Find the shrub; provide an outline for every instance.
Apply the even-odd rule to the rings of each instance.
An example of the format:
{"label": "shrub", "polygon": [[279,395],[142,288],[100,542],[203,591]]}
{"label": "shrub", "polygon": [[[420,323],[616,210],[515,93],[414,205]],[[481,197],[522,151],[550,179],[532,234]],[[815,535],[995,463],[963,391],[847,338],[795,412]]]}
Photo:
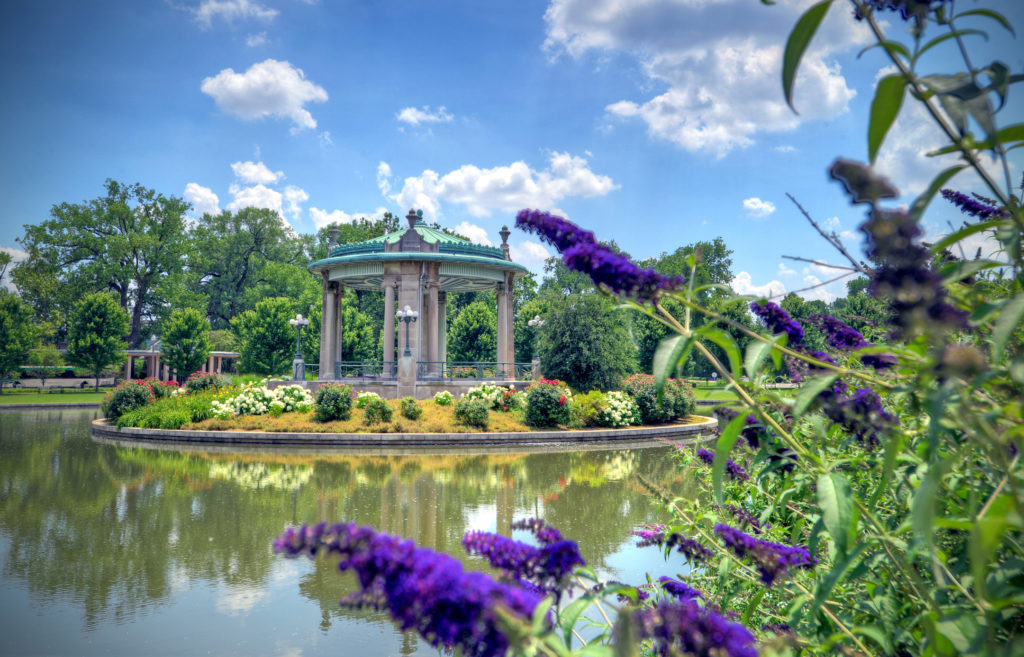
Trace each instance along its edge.
{"label": "shrub", "polygon": [[185,386],[186,393],[194,393],[209,389],[224,387],[227,384],[225,378],[220,375],[213,373],[197,371],[192,373],[187,380]]}
{"label": "shrub", "polygon": [[361,409],[365,408],[373,399],[381,399],[381,397],[376,393],[368,391],[364,391],[357,394],[355,401],[355,407]]}
{"label": "shrub", "polygon": [[106,394],[101,404],[101,412],[107,419],[116,420],[122,415],[128,412],[142,407],[154,401],[156,396],[149,382],[141,380],[132,380],[122,383],[110,392]]}
{"label": "shrub", "polygon": [[599,417],[605,405],[605,394],[596,390],[585,394],[581,394],[572,398],[570,404],[570,426],[583,428],[597,426]]}
{"label": "shrub", "polygon": [[489,417],[490,403],[486,400],[463,397],[456,403],[454,411],[455,419],[457,423],[486,430],[489,422]]}
{"label": "shrub", "polygon": [[406,418],[412,420],[417,420],[422,415],[423,410],[419,405],[416,399],[412,397],[405,397],[400,402],[400,413]]}
{"label": "shrub", "polygon": [[174,381],[161,381],[158,379],[150,377],[144,380],[149,384],[154,394],[155,399],[161,399],[171,396],[177,390],[181,388],[178,383]]}
{"label": "shrub", "polygon": [[386,423],[391,422],[393,415],[393,409],[387,402],[378,395],[372,393],[368,393],[374,395],[370,398],[368,398],[363,407],[364,415],[364,423],[369,424]]}
{"label": "shrub", "polygon": [[454,397],[451,392],[446,390],[437,393],[434,395],[433,400],[435,404],[443,406],[447,406],[453,404],[454,400]]}
{"label": "shrub", "polygon": [[536,428],[548,428],[568,424],[570,419],[570,395],[556,382],[544,380],[534,384],[526,391],[527,399],[525,418],[526,425]]}
{"label": "shrub", "polygon": [[647,374],[635,374],[623,380],[623,391],[631,396],[639,409],[642,424],[662,424],[685,418],[694,412],[696,404],[692,389],[685,381],[670,378],[666,381],[661,402],[658,402],[655,378]]}
{"label": "shrub", "polygon": [[346,420],[350,419],[353,402],[352,386],[331,383],[320,387],[315,394],[314,420],[318,422],[326,422],[338,420]]}
{"label": "shrub", "polygon": [[491,410],[509,411],[515,408],[520,408],[519,396],[514,386],[507,387],[499,386],[494,384],[484,383],[482,385],[470,388],[463,397],[474,399],[480,399],[488,402]]}
{"label": "shrub", "polygon": [[628,426],[641,423],[641,417],[639,409],[633,398],[623,391],[612,391],[605,395],[596,420],[598,426],[615,428]]}
{"label": "shrub", "polygon": [[181,410],[172,410],[159,415],[159,428],[174,430],[179,429],[183,426],[190,423],[191,417],[187,411]]}
{"label": "shrub", "polygon": [[211,406],[212,416],[224,419],[239,415],[260,415],[270,413],[279,414],[285,412],[307,412],[313,409],[313,396],[300,385],[281,386],[271,391],[264,387],[265,380],[259,383],[245,386],[238,394],[223,401],[212,401]]}

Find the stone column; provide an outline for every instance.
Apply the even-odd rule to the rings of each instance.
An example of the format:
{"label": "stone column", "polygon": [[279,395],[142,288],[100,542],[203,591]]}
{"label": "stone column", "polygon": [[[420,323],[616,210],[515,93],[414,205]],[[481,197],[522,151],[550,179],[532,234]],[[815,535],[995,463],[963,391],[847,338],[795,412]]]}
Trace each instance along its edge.
{"label": "stone column", "polygon": [[[439,291],[438,299],[439,311],[438,323],[439,337],[438,360],[443,363],[447,361],[447,293],[443,291]],[[446,373],[442,370],[442,376]]]}
{"label": "stone column", "polygon": [[[496,360],[500,363],[506,362],[507,346],[507,335],[505,329],[507,322],[507,289],[505,283],[497,283],[497,318],[496,335],[497,339]],[[500,378],[504,378],[505,367],[499,364],[497,373]]]}
{"label": "stone column", "polygon": [[[507,307],[506,314],[506,323],[505,327],[506,335],[506,356],[505,360],[510,363],[515,362],[514,341],[514,278],[513,273],[509,272],[505,274],[507,291],[506,300]],[[514,376],[514,367],[511,368],[510,376]]]}
{"label": "stone column", "polygon": [[395,305],[395,281],[386,278],[383,285],[385,294],[384,313],[383,340],[383,357],[384,369],[383,374],[386,376],[390,375],[394,364],[395,346],[395,314],[396,310]]}
{"label": "stone column", "polygon": [[440,319],[439,306],[439,286],[437,280],[432,280],[428,282],[428,296],[429,332],[427,337],[428,355],[428,360],[434,363],[431,367],[431,371],[435,374],[439,372],[439,367],[436,362],[440,360],[439,341],[440,327],[439,323]]}
{"label": "stone column", "polygon": [[322,275],[322,311],[320,345],[320,380],[330,380],[334,378],[333,345],[335,317],[334,318],[336,308],[330,283],[326,271]]}
{"label": "stone column", "polygon": [[343,360],[342,354],[343,350],[343,308],[342,304],[345,292],[344,288],[339,281],[335,295],[335,307],[336,327],[334,341],[334,346],[335,360],[339,361]]}
{"label": "stone column", "polygon": [[124,376],[125,380],[130,380],[132,372],[133,356],[129,355],[128,354],[125,366]]}

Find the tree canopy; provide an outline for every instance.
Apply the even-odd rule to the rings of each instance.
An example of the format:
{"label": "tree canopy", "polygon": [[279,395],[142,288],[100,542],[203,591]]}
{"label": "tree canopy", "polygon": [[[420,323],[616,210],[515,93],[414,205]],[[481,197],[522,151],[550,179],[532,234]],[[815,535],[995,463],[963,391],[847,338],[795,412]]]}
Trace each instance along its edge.
{"label": "tree canopy", "polygon": [[123,337],[128,330],[128,316],[112,293],[95,293],[88,295],[74,306],[68,331],[69,340],[66,357],[70,364],[89,369],[96,381],[95,390],[99,390],[99,376],[105,368],[123,362],[125,345]]}

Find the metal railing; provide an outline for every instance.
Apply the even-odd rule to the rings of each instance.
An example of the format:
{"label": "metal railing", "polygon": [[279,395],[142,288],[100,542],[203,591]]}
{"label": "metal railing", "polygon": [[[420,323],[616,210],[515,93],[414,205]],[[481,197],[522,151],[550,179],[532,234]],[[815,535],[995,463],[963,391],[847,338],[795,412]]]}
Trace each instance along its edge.
{"label": "metal railing", "polygon": [[510,380],[523,381],[532,379],[532,363],[496,362],[421,361],[420,361],[417,364],[417,381],[471,379],[484,381],[491,380],[506,381]]}
{"label": "metal railing", "polygon": [[335,365],[335,379],[341,379],[354,378],[384,380],[392,380],[397,378],[397,363],[381,361],[337,361]]}

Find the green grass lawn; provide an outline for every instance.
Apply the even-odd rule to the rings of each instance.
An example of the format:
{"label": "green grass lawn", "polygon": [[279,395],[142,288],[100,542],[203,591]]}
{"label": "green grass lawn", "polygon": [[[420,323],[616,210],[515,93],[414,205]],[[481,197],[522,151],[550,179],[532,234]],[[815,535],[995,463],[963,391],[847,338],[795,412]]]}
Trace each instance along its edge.
{"label": "green grass lawn", "polygon": [[722,388],[698,388],[694,390],[695,399],[699,400],[716,401],[733,401],[737,399],[736,395],[732,391],[727,391]]}
{"label": "green grass lawn", "polygon": [[13,389],[5,388],[0,395],[0,405],[7,404],[34,404],[57,403],[73,403],[86,402],[99,403],[110,388],[101,387],[99,393],[94,392],[91,387],[85,390],[71,389],[66,389],[62,392],[57,390],[44,392],[34,389]]}

